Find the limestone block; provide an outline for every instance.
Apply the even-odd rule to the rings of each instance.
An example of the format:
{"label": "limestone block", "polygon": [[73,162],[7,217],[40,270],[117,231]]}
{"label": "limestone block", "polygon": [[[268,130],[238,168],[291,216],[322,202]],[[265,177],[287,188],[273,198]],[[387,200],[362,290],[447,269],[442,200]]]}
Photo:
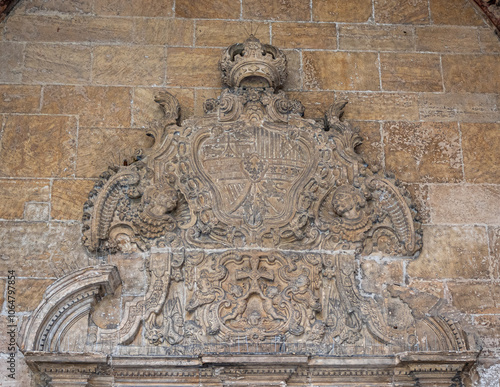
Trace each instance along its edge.
{"label": "limestone block", "polygon": [[3,82],[14,82],[12,83],[20,82],[22,78],[22,72],[24,61],[24,57],[25,43],[15,43],[2,41],[0,44],[0,52],[2,52],[2,55],[0,55],[0,81]]}
{"label": "limestone block", "polygon": [[148,148],[152,145],[153,141],[152,137],[147,136],[144,130],[128,129],[113,129],[87,128],[79,131],[79,138],[78,157],[76,171],[77,177],[96,178],[109,167],[114,165],[119,166],[125,163],[129,164],[133,161],[138,149]]}
{"label": "limestone block", "polygon": [[345,99],[349,102],[345,109],[344,119],[348,119],[364,120],[391,120],[414,121],[418,120],[418,106],[416,94],[404,93],[374,93],[352,92],[340,92],[336,94],[337,99]]}
{"label": "limestone block", "polygon": [[[43,177],[68,176],[74,173],[74,166],[76,151],[76,117],[42,115],[38,116],[28,115],[16,115],[7,117],[2,138],[0,140],[0,176],[26,176]],[[20,157],[12,157],[16,154]]]}
{"label": "limestone block", "polygon": [[478,38],[477,29],[472,27],[442,26],[428,26],[424,27],[416,27],[416,47],[417,51],[436,52],[470,53],[480,52],[480,48]]}
{"label": "limestone block", "polygon": [[[215,89],[195,89],[195,105],[194,114],[197,116],[202,116],[205,114],[204,110],[203,105],[206,100],[211,98],[216,99],[220,96],[221,92],[220,87]],[[182,115],[182,106],[181,108],[181,117]]]}
{"label": "limestone block", "polygon": [[193,22],[189,20],[175,19],[147,18],[135,18],[135,24],[134,43],[142,45],[158,45],[181,46],[191,46],[193,43]]}
{"label": "limestone block", "polygon": [[492,123],[490,124],[462,124],[461,127],[465,177],[466,181],[477,183],[487,183],[500,184],[500,123]]}
{"label": "limestone block", "polygon": [[422,123],[388,122],[383,125],[385,144],[386,169],[395,173],[397,177],[407,182],[457,182],[462,180],[462,159],[459,134],[457,125],[453,123]]}
{"label": "limestone block", "polygon": [[175,5],[175,12],[177,17],[188,18],[203,18],[226,19],[238,19],[240,16],[240,0],[200,0],[196,1],[186,0],[176,0]]}
{"label": "limestone block", "polygon": [[500,307],[497,302],[500,298],[500,287],[498,283],[490,282],[449,282],[447,285],[452,299],[452,303],[456,308],[464,313],[481,314],[496,314],[500,313]]}
{"label": "limestone block", "polygon": [[237,21],[215,20],[200,20],[196,22],[195,39],[195,45],[203,47],[226,47],[237,41],[244,41],[248,36],[251,31],[262,43],[270,43],[269,27],[270,23],[250,22]]}
{"label": "limestone block", "polygon": [[13,85],[4,84],[0,86],[0,112],[5,113],[35,113],[39,112],[40,106],[41,86]]}
{"label": "limestone block", "polygon": [[94,0],[94,12],[98,15],[127,16],[165,17],[169,17],[173,16],[173,10],[174,0],[130,0],[126,1],[116,0]]}
{"label": "limestone block", "polygon": [[243,0],[242,6],[243,14],[243,18],[248,19],[265,19],[291,21],[310,21],[310,3],[302,0],[288,0],[284,1],[280,0],[271,0],[264,2],[257,0]]}
{"label": "limestone block", "polygon": [[0,182],[0,219],[23,219],[24,207],[26,202],[50,202],[50,184],[49,180],[34,180],[2,179]]}
{"label": "limestone block", "polygon": [[500,39],[491,28],[485,28],[479,30],[479,38],[481,50],[484,53],[500,53]]}
{"label": "limestone block", "polygon": [[38,305],[42,299],[45,291],[48,286],[54,282],[54,279],[41,279],[21,278],[17,278],[16,281],[16,288],[19,290],[16,295],[16,313],[29,312],[33,311]]}
{"label": "limestone block", "polygon": [[340,0],[313,0],[312,5],[312,13],[314,21],[333,22],[367,22],[372,14],[372,5],[370,0],[352,1],[347,2]]}
{"label": "limestone block", "polygon": [[298,100],[305,106],[304,117],[307,118],[318,119],[322,119],[328,107],[335,99],[335,93],[332,91],[292,91],[287,94],[290,99]]}
{"label": "limestone block", "polygon": [[81,220],[83,212],[83,205],[88,199],[88,194],[96,182],[92,180],[54,180],[51,195],[51,218],[59,220]]}
{"label": "limestone block", "polygon": [[287,65],[289,72],[283,88],[285,91],[292,90],[302,89],[302,74],[299,69],[301,68],[301,55],[299,51],[295,50],[284,50],[287,57]]}
{"label": "limestone block", "polygon": [[360,128],[360,134],[363,139],[362,144],[355,149],[362,155],[365,162],[371,167],[377,167],[380,171],[384,165],[380,123],[376,122],[358,121],[349,121],[353,126]]}
{"label": "limestone block", "polygon": [[451,7],[447,0],[430,0],[430,8],[433,24],[462,25],[468,25],[477,26],[484,25],[484,21],[468,0],[456,0]]}
{"label": "limestone block", "polygon": [[407,273],[409,277],[429,280],[451,278],[455,279],[490,278],[490,267],[486,227],[474,226],[424,226],[423,247],[422,254],[416,259],[408,264]]}
{"label": "limestone block", "polygon": [[90,14],[92,11],[92,0],[28,0],[20,4],[19,12],[23,12],[28,14],[35,13],[43,13],[54,12],[70,14]]}
{"label": "limestone block", "polygon": [[81,224],[15,222],[0,222],[0,258],[0,268],[2,273],[14,268],[18,277],[54,278],[92,264],[81,244]]}
{"label": "limestone block", "polygon": [[165,76],[164,59],[164,54],[163,50],[156,47],[144,46],[129,47],[123,46],[96,46],[93,51],[93,82],[97,84],[110,85],[159,85],[163,84]]}
{"label": "limestone block", "polygon": [[492,257],[492,266],[493,278],[500,279],[500,227],[493,227],[489,226],[488,229],[489,245],[490,249],[490,253]]}
{"label": "limestone block", "polygon": [[274,45],[284,48],[296,48],[319,49],[326,49],[335,50],[337,47],[337,34],[335,24],[298,23],[273,23],[272,27],[273,41]]}
{"label": "limestone block", "polygon": [[[164,116],[164,115],[159,104],[154,103],[154,97],[165,88],[134,88],[134,94],[132,111],[133,113],[133,127],[146,127],[153,121],[161,120]],[[167,91],[176,97],[181,107],[181,120],[188,118],[193,116],[194,108],[194,90],[189,88],[172,88]]]}
{"label": "limestone block", "polygon": [[50,208],[49,203],[45,203],[27,202],[25,203],[24,216],[24,220],[31,221],[48,221],[50,217]]}
{"label": "limestone block", "polygon": [[390,53],[384,53],[380,55],[381,66],[382,89],[394,91],[432,91],[434,92],[443,91],[440,67],[440,59],[438,55],[426,54],[398,53],[394,54]]}
{"label": "limestone block", "polygon": [[309,90],[378,90],[380,89],[377,53],[347,52],[307,51],[303,53],[304,87]]}
{"label": "limestone block", "polygon": [[363,291],[380,295],[386,287],[395,284],[404,284],[403,273],[403,261],[381,261],[368,258],[363,258],[360,264],[362,272],[361,287]]}
{"label": "limestone block", "polygon": [[78,45],[38,44],[27,44],[25,51],[25,66],[23,72],[23,81],[35,83],[59,83],[82,84],[90,82],[91,56],[91,50],[90,46]]}
{"label": "limestone block", "polygon": [[50,85],[43,88],[43,101],[41,111],[48,114],[72,114],[79,115],[79,123],[80,127],[129,127],[131,120],[131,90],[126,87],[73,86],[68,86]]}
{"label": "limestone block", "polygon": [[339,47],[343,50],[366,50],[389,51],[413,51],[415,46],[415,37],[414,28],[410,26],[386,25],[356,24],[344,24],[339,27]]}
{"label": "limestone block", "polygon": [[429,15],[428,0],[374,0],[374,6],[375,20],[377,23],[396,24],[425,24],[429,23]]}
{"label": "limestone block", "polygon": [[110,43],[129,43],[132,41],[133,19],[129,18],[114,18],[83,16],[78,16],[70,18],[58,16],[36,15],[15,15],[8,19],[5,30],[5,39],[14,41],[47,42],[87,42]]}
{"label": "limestone block", "polygon": [[221,53],[219,49],[214,49],[198,48],[194,49],[186,48],[167,48],[167,84],[174,86],[194,87],[198,86],[211,87],[221,87],[221,82],[219,78],[214,76],[217,72],[219,58]]}
{"label": "limestone block", "polygon": [[456,92],[487,93],[497,93],[500,88],[500,77],[496,76],[500,73],[500,56],[496,55],[443,55],[442,60],[444,84],[447,91]]}
{"label": "limestone block", "polygon": [[476,185],[432,185],[429,192],[431,211],[431,219],[434,224],[483,224],[500,225],[500,206],[498,206],[500,198],[500,186],[496,185]]}
{"label": "limestone block", "polygon": [[496,103],[496,99],[494,94],[478,94],[440,93],[421,93],[418,98],[419,100],[419,111],[421,119],[427,121],[450,121],[473,122],[493,122],[500,119],[500,113],[497,108]]}

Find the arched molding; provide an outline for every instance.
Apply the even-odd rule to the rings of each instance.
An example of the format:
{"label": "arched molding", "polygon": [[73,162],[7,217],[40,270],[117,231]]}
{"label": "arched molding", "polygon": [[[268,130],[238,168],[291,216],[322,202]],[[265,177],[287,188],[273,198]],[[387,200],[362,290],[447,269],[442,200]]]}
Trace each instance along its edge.
{"label": "arched molding", "polygon": [[82,318],[87,317],[95,303],[107,294],[113,294],[116,288],[120,285],[121,281],[117,267],[110,265],[101,265],[103,266],[88,267],[77,271],[61,278],[48,287],[41,302],[29,319],[21,334],[20,347],[22,351],[36,351],[51,352],[58,351],[60,344],[71,327]]}

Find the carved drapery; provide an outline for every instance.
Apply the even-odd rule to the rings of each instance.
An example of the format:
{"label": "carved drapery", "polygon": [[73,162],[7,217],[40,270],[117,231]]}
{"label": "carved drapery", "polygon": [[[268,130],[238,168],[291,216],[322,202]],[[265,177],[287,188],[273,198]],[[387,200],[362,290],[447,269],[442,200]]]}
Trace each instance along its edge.
{"label": "carved drapery", "polygon": [[[138,154],[138,161],[129,166],[113,168],[102,174],[84,206],[83,242],[90,252],[99,256],[141,254],[146,258],[147,291],[124,303],[120,323],[115,327],[97,325],[90,308],[84,309],[89,317],[86,351],[110,356],[75,360],[67,366],[94,383],[138,383],[144,376],[161,383],[218,383],[222,385],[302,385],[306,379],[322,386],[341,382],[356,375],[383,385],[448,385],[477,356],[475,344],[454,322],[435,313],[414,313],[408,289],[393,287],[388,294],[365,294],[360,288],[360,256],[390,257],[394,260],[417,258],[421,245],[421,232],[409,194],[395,178],[367,165],[355,149],[361,142],[360,132],[341,119],[346,101],[334,102],[321,120],[302,119],[304,107],[279,90],[286,77],[286,57],[278,48],[261,44],[254,36],[223,51],[220,64],[224,89],[219,98],[205,101],[206,115],[179,122],[179,104],[173,96],[163,91],[155,100],[165,113],[164,121],[153,123],[148,132],[156,139],[153,147]],[[44,356],[29,351],[59,352],[53,345],[28,344],[25,348],[31,366],[56,380],[59,374],[49,367],[68,363],[65,354]],[[274,367],[272,373],[260,360],[266,353]],[[26,342],[40,342],[29,335]]]}

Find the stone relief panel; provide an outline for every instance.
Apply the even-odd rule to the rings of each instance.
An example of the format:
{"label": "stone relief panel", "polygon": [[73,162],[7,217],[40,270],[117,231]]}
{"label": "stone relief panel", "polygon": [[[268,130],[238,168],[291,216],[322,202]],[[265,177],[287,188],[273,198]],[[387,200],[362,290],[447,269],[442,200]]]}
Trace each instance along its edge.
{"label": "stone relief panel", "polygon": [[[139,152],[135,164],[111,169],[101,175],[84,206],[83,244],[104,261],[112,255],[142,254],[146,258],[147,288],[144,294],[128,297],[123,304],[121,322],[114,328],[89,314],[85,351],[126,356],[195,356],[241,354],[295,354],[327,356],[389,356],[399,353],[429,351],[467,351],[475,346],[453,321],[439,317],[437,309],[428,313],[414,312],[412,300],[419,295],[393,285],[385,294],[365,293],[360,285],[360,257],[388,257],[393,260],[412,260],[421,250],[421,230],[408,192],[395,178],[367,165],[355,149],[362,143],[359,131],[341,119],[346,101],[334,102],[321,120],[303,119],[304,108],[299,101],[291,100],[279,89],[287,75],[285,55],[275,47],[263,44],[252,36],[243,43],[233,45],[222,52],[220,67],[224,89],[219,98],[205,101],[205,115],[179,122],[180,105],[172,95],[163,91],[155,99],[164,112],[164,121],[152,123],[148,133],[156,140],[153,147]],[[36,346],[26,343],[27,350],[37,350]]]}

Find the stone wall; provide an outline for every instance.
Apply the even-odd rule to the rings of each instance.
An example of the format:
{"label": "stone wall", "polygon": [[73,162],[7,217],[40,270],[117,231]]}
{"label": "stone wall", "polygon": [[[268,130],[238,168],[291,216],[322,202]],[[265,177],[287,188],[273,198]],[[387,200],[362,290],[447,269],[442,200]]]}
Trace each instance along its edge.
{"label": "stone wall", "polygon": [[[345,117],[360,127],[365,141],[359,150],[369,164],[394,172],[413,194],[424,228],[424,248],[419,258],[409,263],[367,262],[362,267],[373,278],[383,272],[395,282],[442,297],[458,310],[454,317],[478,331],[483,345],[482,364],[467,383],[491,387],[499,377],[498,365],[489,367],[500,354],[500,166],[500,41],[470,1],[422,0],[274,0],[265,2],[254,0],[69,0],[22,0],[0,27],[0,319],[3,338],[0,342],[0,375],[5,374],[7,351],[7,271],[16,270],[16,311],[21,321],[38,305],[47,286],[60,276],[95,262],[81,247],[81,215],[87,195],[100,173],[110,165],[131,164],[137,149],[151,146],[152,140],[143,133],[147,122],[161,117],[161,110],[152,100],[157,91],[165,88],[180,100],[183,118],[203,114],[203,100],[219,96],[221,84],[217,67],[221,49],[252,34],[285,50],[291,75],[284,89],[291,97],[303,101],[307,118],[320,118],[333,99],[349,99]],[[5,385],[28,386],[32,381],[19,353],[15,383],[5,378]],[[142,268],[142,259],[124,261],[125,277]],[[384,285],[364,283],[366,291]]]}

